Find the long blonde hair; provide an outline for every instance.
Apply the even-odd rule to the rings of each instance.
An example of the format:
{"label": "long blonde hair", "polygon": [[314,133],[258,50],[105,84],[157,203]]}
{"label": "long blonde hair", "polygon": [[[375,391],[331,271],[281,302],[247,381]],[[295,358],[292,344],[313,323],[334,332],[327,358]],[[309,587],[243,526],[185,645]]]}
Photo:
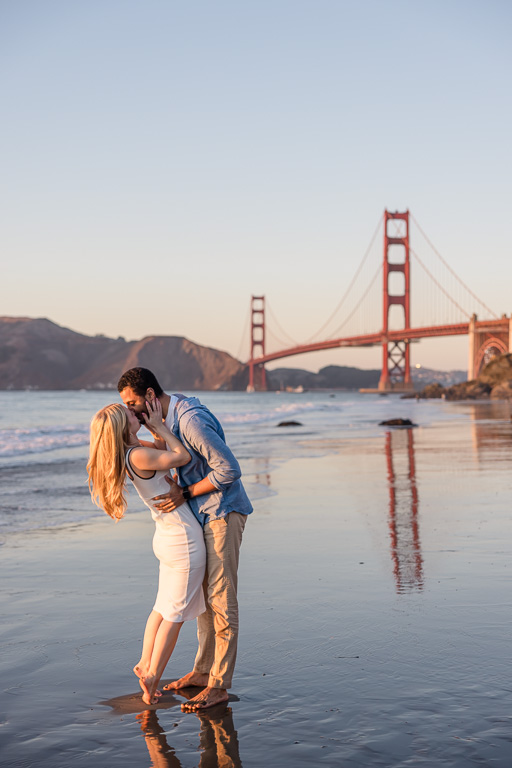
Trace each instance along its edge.
{"label": "long blonde hair", "polygon": [[126,479],[126,450],[129,444],[129,426],[125,408],[119,404],[112,404],[103,408],[93,417],[90,427],[90,447],[89,460],[87,466],[89,488],[93,502],[102,509],[117,522],[123,517],[127,506],[127,502],[124,494]]}

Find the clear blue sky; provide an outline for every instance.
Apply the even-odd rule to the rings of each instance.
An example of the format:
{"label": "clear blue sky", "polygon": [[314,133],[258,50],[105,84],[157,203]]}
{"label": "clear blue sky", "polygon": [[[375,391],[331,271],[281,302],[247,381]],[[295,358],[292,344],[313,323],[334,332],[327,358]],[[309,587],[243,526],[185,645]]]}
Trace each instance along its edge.
{"label": "clear blue sky", "polygon": [[[441,253],[467,284],[498,314],[512,312],[511,141],[512,4],[505,0],[384,1],[380,0],[205,0],[182,2],[171,0],[3,0],[0,4],[1,198],[0,244],[4,266],[0,295],[0,315],[46,317],[80,332],[134,338],[155,334],[183,335],[199,343],[239,353],[251,294],[264,293],[280,323],[298,342],[310,336],[334,310],[353,275],[384,209],[410,209]],[[415,344],[412,361],[439,368],[466,367],[466,339]],[[354,350],[287,359],[285,365],[314,369],[329,363],[378,367],[380,351]],[[422,282],[413,272],[414,299],[419,306]]]}

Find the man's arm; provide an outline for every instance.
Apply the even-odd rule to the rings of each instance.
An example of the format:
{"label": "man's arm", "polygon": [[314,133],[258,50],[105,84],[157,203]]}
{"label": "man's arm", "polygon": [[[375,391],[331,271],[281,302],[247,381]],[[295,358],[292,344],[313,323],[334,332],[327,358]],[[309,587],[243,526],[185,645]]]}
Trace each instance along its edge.
{"label": "man's arm", "polygon": [[[172,478],[164,477],[170,487],[169,492],[153,498],[152,501],[157,502],[153,505],[162,512],[170,512],[183,504],[187,499],[213,492],[217,490],[215,486],[209,481],[207,477],[196,483],[191,485],[186,489],[181,487]],[[184,493],[187,489],[189,491],[185,498]]]}
{"label": "man's arm", "polygon": [[241,470],[238,462],[234,455],[217,431],[215,421],[207,413],[200,416],[196,414],[189,418],[184,425],[183,434],[196,453],[200,454],[205,460],[210,469],[207,478],[216,490],[226,490],[230,485],[241,477]]}
{"label": "man's arm", "polygon": [[155,497],[154,501],[160,501],[154,506],[164,512],[173,510],[182,504],[185,500],[216,491],[227,489],[232,483],[241,477],[241,472],[239,464],[232,452],[217,432],[214,420],[202,412],[201,416],[194,415],[180,423],[180,430],[194,450],[203,457],[210,468],[208,475],[187,488],[188,493],[183,495],[184,490],[174,481],[166,478],[170,486],[170,493]]}

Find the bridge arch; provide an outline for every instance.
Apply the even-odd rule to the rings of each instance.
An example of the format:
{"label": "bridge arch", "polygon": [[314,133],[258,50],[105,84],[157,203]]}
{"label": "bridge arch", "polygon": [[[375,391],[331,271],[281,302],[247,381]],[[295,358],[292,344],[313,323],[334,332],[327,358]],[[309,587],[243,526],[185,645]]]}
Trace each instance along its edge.
{"label": "bridge arch", "polygon": [[478,351],[475,362],[473,374],[475,379],[477,377],[488,362],[495,356],[508,353],[508,346],[502,339],[492,336],[486,339]]}
{"label": "bridge arch", "polygon": [[477,316],[473,314],[468,326],[469,345],[468,370],[468,380],[474,380],[480,373],[482,369],[495,355],[509,353],[512,349],[512,318],[508,318],[504,315],[499,321],[478,321]]}

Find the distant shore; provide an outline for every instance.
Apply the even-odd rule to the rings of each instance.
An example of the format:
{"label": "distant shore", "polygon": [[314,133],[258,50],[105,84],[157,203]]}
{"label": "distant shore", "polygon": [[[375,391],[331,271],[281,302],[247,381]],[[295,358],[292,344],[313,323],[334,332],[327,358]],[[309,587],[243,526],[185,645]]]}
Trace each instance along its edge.
{"label": "distant shore", "polygon": [[[89,336],[58,325],[46,318],[10,317],[0,317],[0,389],[10,391],[72,391],[79,390],[94,391],[115,390],[120,376],[127,368],[143,365],[154,371],[164,389],[179,391],[245,391],[249,382],[248,365],[224,351],[201,345],[181,336],[149,336],[138,340],[128,341],[122,337],[110,338],[103,335]],[[346,366],[330,365],[315,373],[303,369],[279,368],[267,371],[267,386],[270,391],[299,388],[323,391],[333,389],[349,391],[365,387],[377,387],[381,371]],[[414,379],[420,385],[428,382],[455,383],[465,378],[462,371],[433,371],[424,368],[412,370]]]}

